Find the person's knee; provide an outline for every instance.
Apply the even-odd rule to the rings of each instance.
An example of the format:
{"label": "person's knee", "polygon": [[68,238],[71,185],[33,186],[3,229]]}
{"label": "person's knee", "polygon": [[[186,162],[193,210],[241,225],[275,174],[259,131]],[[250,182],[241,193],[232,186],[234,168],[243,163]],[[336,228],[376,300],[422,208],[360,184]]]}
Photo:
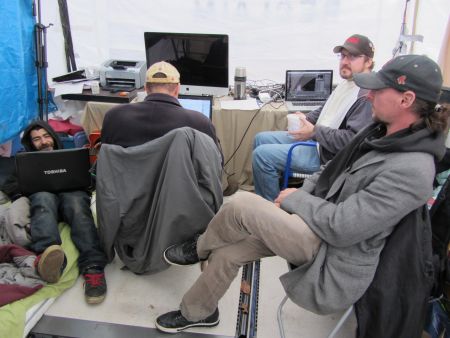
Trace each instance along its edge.
{"label": "person's knee", "polygon": [[261,145],[254,150],[253,153],[253,159],[252,163],[256,168],[261,169],[265,168],[267,170],[272,170],[276,168],[277,166],[277,160],[273,153],[274,149],[273,145],[269,144],[265,144],[267,145]]}
{"label": "person's knee", "polygon": [[74,206],[74,207],[82,205],[83,206],[89,206],[89,197],[86,192],[82,191],[73,191],[73,192],[61,194],[61,198],[63,205],[66,205],[71,207]]}
{"label": "person's knee", "polygon": [[210,255],[208,259],[209,262],[208,265],[218,266],[220,273],[231,274],[227,277],[229,278],[234,275],[236,275],[239,269],[243,264],[241,264],[241,260],[238,253],[232,252],[225,247],[224,248],[220,248],[213,251]]}
{"label": "person's knee", "polygon": [[233,195],[229,202],[225,203],[223,208],[224,212],[231,213],[236,218],[242,219],[242,213],[248,212],[248,209],[253,210],[253,203],[258,201],[255,200],[262,198],[254,193],[244,191],[240,191]]}
{"label": "person's knee", "polygon": [[61,196],[61,206],[63,213],[65,217],[70,219],[75,216],[79,218],[86,217],[90,217],[90,200],[88,196],[85,192],[81,192],[74,191],[76,192],[66,193]]}
{"label": "person's knee", "polygon": [[262,162],[266,161],[268,154],[270,154],[270,150],[268,146],[269,145],[261,145],[254,149],[253,152],[252,156],[253,158],[253,162]]}
{"label": "person's knee", "polygon": [[272,132],[268,131],[264,131],[257,133],[254,138],[253,147],[254,149],[268,143],[273,143],[268,141],[268,137],[270,137]]}
{"label": "person's knee", "polygon": [[48,206],[56,203],[58,197],[54,194],[49,192],[37,192],[39,193],[32,194],[30,197],[31,205],[41,205]]}
{"label": "person's knee", "polygon": [[253,150],[252,155],[252,167],[253,169],[258,168],[260,167],[261,157],[260,151],[260,147],[257,147],[257,148]]}
{"label": "person's knee", "polygon": [[263,132],[260,132],[256,134],[254,138],[253,147],[254,149],[260,145],[262,141],[263,136]]}

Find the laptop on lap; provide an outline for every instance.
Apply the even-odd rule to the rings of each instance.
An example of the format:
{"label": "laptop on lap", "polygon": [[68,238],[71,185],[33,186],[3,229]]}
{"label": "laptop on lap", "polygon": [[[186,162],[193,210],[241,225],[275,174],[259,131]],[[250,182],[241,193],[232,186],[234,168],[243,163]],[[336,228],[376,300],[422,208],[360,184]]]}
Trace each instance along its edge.
{"label": "laptop on lap", "polygon": [[285,97],[285,103],[289,112],[300,111],[311,111],[323,105],[331,94],[332,86],[332,82],[333,70],[286,70]]}
{"label": "laptop on lap", "polygon": [[90,187],[91,183],[89,152],[88,148],[76,148],[74,149],[68,149],[48,151],[24,152],[16,154],[16,170],[20,188],[24,195],[29,195],[38,192],[59,192],[77,190],[84,190]]}

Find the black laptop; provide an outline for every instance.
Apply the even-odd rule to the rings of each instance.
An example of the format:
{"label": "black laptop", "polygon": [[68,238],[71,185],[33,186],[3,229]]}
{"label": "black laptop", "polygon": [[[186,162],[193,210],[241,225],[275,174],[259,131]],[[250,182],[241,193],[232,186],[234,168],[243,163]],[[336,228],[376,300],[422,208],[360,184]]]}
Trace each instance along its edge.
{"label": "black laptop", "polygon": [[68,149],[48,151],[25,152],[16,154],[16,167],[18,179],[21,191],[24,195],[28,195],[38,192],[58,192],[87,189],[91,185],[91,181],[89,155],[89,150],[86,148],[78,148],[74,149]]}

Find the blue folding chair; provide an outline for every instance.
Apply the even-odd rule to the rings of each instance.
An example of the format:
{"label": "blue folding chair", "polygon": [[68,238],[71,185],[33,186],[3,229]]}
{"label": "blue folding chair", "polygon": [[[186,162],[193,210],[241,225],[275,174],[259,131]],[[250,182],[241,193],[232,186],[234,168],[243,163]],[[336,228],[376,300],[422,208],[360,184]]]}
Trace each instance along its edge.
{"label": "blue folding chair", "polygon": [[313,141],[300,141],[298,142],[293,143],[288,152],[284,171],[283,176],[283,180],[282,189],[288,188],[287,187],[289,178],[305,178],[309,177],[313,174],[311,173],[299,173],[291,171],[292,153],[294,149],[295,148],[299,146],[306,146],[317,147],[317,142]]}

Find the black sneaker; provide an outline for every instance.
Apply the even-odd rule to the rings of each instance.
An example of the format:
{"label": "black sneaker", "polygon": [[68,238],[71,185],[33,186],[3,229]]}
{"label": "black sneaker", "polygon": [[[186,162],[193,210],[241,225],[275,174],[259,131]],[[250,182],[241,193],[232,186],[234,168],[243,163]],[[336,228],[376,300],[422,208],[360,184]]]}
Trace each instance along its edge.
{"label": "black sneaker", "polygon": [[90,268],[85,271],[83,275],[85,279],[84,288],[86,302],[89,304],[96,304],[100,303],[104,300],[106,295],[107,287],[104,271],[103,269],[98,267],[93,267],[95,268]]}
{"label": "black sneaker", "polygon": [[191,240],[180,244],[176,244],[169,247],[164,251],[163,255],[166,262],[172,265],[181,265],[181,266],[194,264],[200,261],[196,250],[197,246],[197,242],[199,235],[197,235]]}
{"label": "black sneaker", "polygon": [[181,311],[175,311],[169,312],[158,317],[155,324],[157,329],[164,332],[169,333],[176,333],[192,327],[212,327],[218,325],[219,321],[219,312],[217,308],[214,313],[205,319],[200,321],[192,322],[186,319],[181,313]]}

